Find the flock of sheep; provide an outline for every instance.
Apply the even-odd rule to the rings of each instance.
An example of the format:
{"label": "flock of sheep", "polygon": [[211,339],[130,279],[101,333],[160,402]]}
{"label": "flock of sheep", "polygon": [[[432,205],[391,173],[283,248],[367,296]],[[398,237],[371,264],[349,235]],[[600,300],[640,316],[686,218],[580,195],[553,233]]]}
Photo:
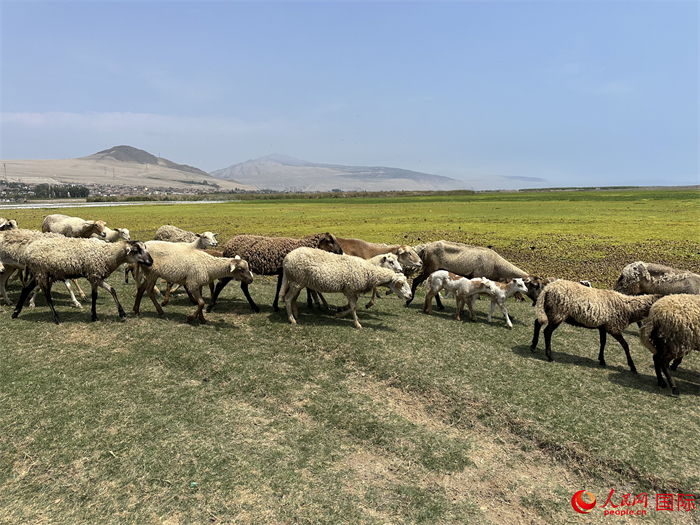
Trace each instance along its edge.
{"label": "flock of sheep", "polygon": [[[531,350],[535,351],[543,325],[547,359],[552,362],[551,335],[561,323],[598,329],[600,337],[599,363],[605,367],[604,350],[608,333],[618,341],[625,351],[631,372],[637,372],[622,332],[632,323],[640,324],[640,341],[652,352],[658,384],[665,388],[664,373],[676,397],[679,391],[671,372],[691,350],[700,350],[700,275],[640,260],[625,267],[612,290],[595,289],[576,282],[530,275],[499,256],[491,249],[440,240],[417,246],[378,244],[321,233],[299,239],[240,235],[230,238],[219,252],[215,233],[194,234],[169,225],[159,228],[153,241],[131,241],[128,229],[110,230],[103,221],[90,221],[56,214],[45,217],[41,231],[19,229],[16,221],[0,218],[0,292],[6,305],[12,305],[6,286],[11,273],[18,270],[23,286],[12,317],[18,317],[30,293],[43,291],[56,323],[61,323],[50,296],[53,282],[62,281],[67,287],[74,305],[80,306],[68,282],[82,276],[92,287],[92,321],[97,321],[96,302],[98,287],[111,292],[121,318],[126,316],[114,289],[104,280],[126,263],[125,281],[132,272],[138,286],[133,311],[138,315],[143,294],[147,293],[160,316],[174,286],[182,286],[198,309],[187,318],[205,323],[202,288],[209,285],[211,298],[206,311],[212,311],[223,288],[232,280],[237,280],[253,311],[260,310],[248,291],[254,274],[279,276],[273,307],[277,312],[280,299],[285,302],[289,323],[296,324],[299,317],[296,302],[300,292],[306,288],[308,306],[327,304],[323,293],[343,293],[349,303],[336,314],[336,318],[352,314],[356,328],[361,328],[357,315],[357,302],[361,294],[373,292],[367,308],[374,305],[378,287],[387,287],[410,305],[418,286],[424,282],[426,291],[423,310],[432,314],[432,299],[442,310],[441,289],[457,300],[457,321],[466,305],[475,321],[473,303],[480,295],[491,300],[489,323],[496,305],[502,310],[508,327],[512,328],[505,301],[515,294],[525,294],[532,300],[536,313]],[[168,284],[162,306],[156,299],[158,278]],[[406,275],[413,276],[411,286]]]}

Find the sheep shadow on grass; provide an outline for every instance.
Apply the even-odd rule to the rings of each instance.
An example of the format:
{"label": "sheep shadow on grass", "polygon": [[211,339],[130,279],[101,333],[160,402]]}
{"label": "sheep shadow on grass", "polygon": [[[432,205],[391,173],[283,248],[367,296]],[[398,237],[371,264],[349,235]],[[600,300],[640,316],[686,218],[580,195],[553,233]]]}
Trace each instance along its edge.
{"label": "sheep shadow on grass", "polygon": [[[553,347],[552,352],[553,362],[560,363],[570,364],[581,367],[592,368],[611,371],[616,371],[627,374],[633,377],[637,375],[632,373],[627,365],[612,365],[608,363],[605,367],[601,366],[597,358],[598,354],[598,346],[592,346],[591,353],[592,357],[583,356],[579,354],[573,354],[565,352],[557,352]],[[516,345],[511,348],[512,352],[526,358],[530,358],[543,361],[549,365],[549,362],[545,353],[544,345],[542,343],[532,352],[529,345]],[[620,352],[624,355],[624,351],[620,348]]]}
{"label": "sheep shadow on grass", "polygon": [[[649,359],[644,361],[641,365],[638,362],[638,374],[632,374],[616,373],[608,375],[608,380],[612,383],[625,387],[633,388],[643,392],[648,392],[655,395],[665,395],[671,397],[671,390],[669,386],[662,388],[658,386],[657,379],[651,357],[649,353]],[[681,397],[689,396],[700,397],[700,376],[697,370],[683,369],[682,362],[678,369],[672,373],[680,392]]]}

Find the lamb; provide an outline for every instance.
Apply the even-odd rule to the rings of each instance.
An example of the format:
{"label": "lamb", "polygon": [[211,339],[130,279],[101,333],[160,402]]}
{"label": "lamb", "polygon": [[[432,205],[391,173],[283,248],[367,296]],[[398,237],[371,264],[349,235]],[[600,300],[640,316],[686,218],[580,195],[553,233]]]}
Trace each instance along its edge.
{"label": "lamb", "polygon": [[700,351],[700,296],[695,294],[675,294],[663,297],[654,304],[640,330],[640,340],[652,353],[658,385],[664,389],[667,385],[661,374],[662,370],[672,388],[672,396],[679,397],[679,391],[671,372],[676,368],[668,366],[671,360],[678,361],[693,350]]}
{"label": "lamb", "polygon": [[[261,275],[278,275],[277,289],[273,305],[274,311],[279,311],[278,303],[283,276],[283,263],[285,256],[293,250],[300,247],[307,247],[316,248],[337,254],[342,254],[343,252],[335,236],[329,233],[319,233],[299,239],[280,237],[268,237],[248,235],[238,235],[228,240],[223,247],[223,253],[225,257],[233,257],[237,255],[248,262],[253,273]],[[216,303],[218,296],[231,279],[224,278],[217,284],[213,295],[206,311],[211,312]],[[249,293],[247,283],[242,282],[241,288],[250,305],[254,312],[259,312],[260,308],[255,303]]]}
{"label": "lamb", "polygon": [[161,307],[155,299],[153,289],[156,280],[161,277],[168,282],[182,285],[193,296],[197,303],[197,309],[192,315],[188,316],[188,323],[199,317],[201,325],[207,322],[203,315],[204,301],[201,295],[201,287],[217,279],[229,278],[239,280],[248,284],[253,283],[253,276],[246,261],[236,258],[215,257],[200,250],[194,250],[187,248],[187,243],[174,243],[159,241],[150,241],[146,244],[153,258],[153,265],[144,269],[145,278],[143,283],[139,286],[133,310],[138,315],[142,296],[146,290],[160,317],[164,313]]}
{"label": "lamb", "polygon": [[641,320],[648,316],[651,307],[662,295],[626,296],[615,291],[590,288],[575,282],[560,280],[546,286],[536,303],[536,315],[531,351],[536,349],[542,324],[547,326],[544,331],[547,359],[553,361],[551,349],[551,334],[563,322],[576,326],[599,329],[600,338],[600,350],[598,358],[601,366],[605,366],[604,351],[607,333],[611,334],[620,344],[626,353],[628,364],[632,373],[637,373],[629,351],[629,347],[621,333],[630,324]]}
{"label": "lamb", "polygon": [[614,290],[627,295],[654,294],[668,295],[673,294],[700,294],[700,275],[689,271],[681,270],[658,264],[637,261],[624,267],[613,288]]}
{"label": "lamb", "polygon": [[469,279],[445,270],[439,270],[432,273],[426,281],[426,293],[423,308],[428,314],[432,314],[432,299],[438,295],[440,290],[445,289],[448,295],[454,295],[458,302],[458,307],[455,317],[459,321],[464,304],[463,300],[460,307],[460,298],[465,298],[474,293],[486,289],[486,280],[482,278]]}
{"label": "lamb", "polygon": [[[418,285],[427,279],[429,275],[438,270],[443,269],[468,278],[485,277],[494,281],[513,278],[523,278],[528,276],[527,272],[523,271],[507,261],[491,249],[452,242],[442,240],[427,244],[425,248],[421,247],[423,265],[421,273],[413,280],[412,293],[414,294]],[[438,307],[443,308],[438,296],[435,296]],[[407,300],[406,305],[410,304],[411,300]]]}
{"label": "lamb", "polygon": [[296,299],[302,289],[306,287],[324,293],[343,293],[348,299],[349,307],[335,315],[336,319],[352,313],[356,328],[362,328],[356,313],[356,303],[360,294],[368,292],[377,286],[388,286],[403,299],[409,298],[411,294],[406,277],[389,269],[376,266],[358,257],[336,254],[313,248],[301,247],[292,251],[284,258],[282,292],[286,305],[289,322],[297,325],[298,312],[296,308]]}
{"label": "lamb", "polygon": [[[24,252],[27,246],[32,242],[40,238],[47,237],[64,237],[59,234],[44,234],[36,230],[14,229],[0,233],[0,261],[6,266],[6,270],[0,277],[0,292],[6,305],[11,306],[14,304],[9,298],[7,294],[7,282],[14,271],[19,271],[23,286],[27,284],[22,276],[26,269]],[[70,286],[70,282],[66,280],[64,283],[70,295],[71,301],[74,306],[80,308],[81,304],[77,300]],[[34,308],[34,296],[29,306]]]}
{"label": "lamb", "polygon": [[44,292],[56,324],[62,323],[55,310],[50,293],[53,280],[65,280],[70,278],[85,277],[92,285],[92,322],[97,321],[96,305],[98,286],[108,290],[115,301],[120,319],[126,316],[115,291],[105,280],[115,270],[125,262],[135,262],[149,267],[153,262],[144,244],[138,241],[122,241],[115,243],[106,243],[96,239],[69,238],[63,237],[42,237],[30,243],[25,250],[26,266],[32,276],[31,282],[23,288],[12,318],[17,318],[28,295],[38,283]]}
{"label": "lamb", "polygon": [[[169,301],[171,293],[175,291],[179,285],[173,286],[173,283],[167,283],[166,291],[163,302],[162,301],[161,306],[166,306]],[[223,257],[222,252],[210,249],[204,249],[203,252],[208,254],[214,257]],[[210,295],[213,295],[214,289],[214,285],[212,281],[209,283]],[[196,302],[191,294],[187,292],[189,296],[191,301],[196,305]],[[201,286],[200,288],[200,296],[201,294]],[[158,289],[154,288],[154,292]]]}
{"label": "lamb", "polygon": [[[508,298],[519,292],[523,293],[527,292],[527,288],[522,278],[515,278],[506,283],[495,282],[482,277],[486,283],[486,290],[475,294],[471,294],[468,304],[472,320],[476,320],[476,316],[473,309],[474,302],[480,296],[490,297],[491,301],[490,309],[487,320],[490,324],[492,320],[492,314],[497,304],[503,313],[509,328],[513,328],[505,303]],[[461,314],[461,309],[459,305],[459,295],[458,297],[458,310]]]}
{"label": "lamb", "polygon": [[19,228],[16,220],[5,219],[5,218],[0,217],[0,231],[6,231]]}
{"label": "lamb", "polygon": [[45,233],[58,233],[70,237],[76,238],[78,237],[87,238],[96,233],[100,238],[105,238],[105,229],[106,223],[100,220],[96,221],[86,221],[77,217],[72,217],[60,214],[53,214],[45,217],[40,230]]}
{"label": "lamb", "polygon": [[[162,225],[156,232],[154,236],[154,240],[158,240],[172,242],[177,242],[192,243],[200,236],[205,235],[212,232],[206,232],[203,234],[197,234],[193,232],[184,230],[174,226],[168,225]],[[219,233],[210,234],[215,237],[219,235]]]}

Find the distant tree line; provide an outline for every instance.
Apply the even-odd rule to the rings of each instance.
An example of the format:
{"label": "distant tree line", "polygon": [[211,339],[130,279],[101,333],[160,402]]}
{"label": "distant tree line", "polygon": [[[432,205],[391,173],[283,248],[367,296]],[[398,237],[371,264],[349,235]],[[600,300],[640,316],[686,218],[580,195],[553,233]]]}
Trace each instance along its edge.
{"label": "distant tree line", "polygon": [[89,195],[89,190],[86,186],[72,185],[60,185],[38,184],[34,189],[34,194],[35,198],[44,198],[48,199],[63,198],[87,198]]}

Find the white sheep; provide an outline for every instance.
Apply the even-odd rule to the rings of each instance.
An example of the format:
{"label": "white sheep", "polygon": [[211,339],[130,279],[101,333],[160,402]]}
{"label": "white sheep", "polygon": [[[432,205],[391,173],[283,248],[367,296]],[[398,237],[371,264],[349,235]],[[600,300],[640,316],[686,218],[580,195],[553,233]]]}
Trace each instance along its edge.
{"label": "white sheep", "polygon": [[101,238],[105,238],[105,229],[106,223],[100,220],[94,221],[87,221],[77,217],[72,217],[60,214],[53,214],[45,217],[42,223],[41,231],[45,233],[59,233],[67,237],[80,238],[89,238],[92,234],[96,234]]}
{"label": "white sheep", "polygon": [[636,373],[636,368],[631,357],[628,345],[621,333],[632,323],[640,321],[648,316],[651,307],[662,295],[627,296],[612,290],[590,288],[573,281],[560,280],[547,285],[537,299],[533,339],[530,348],[534,352],[538,342],[541,326],[547,325],[544,331],[547,359],[553,361],[551,349],[551,334],[563,322],[576,326],[599,329],[600,349],[598,358],[601,366],[605,366],[604,351],[607,333],[611,334],[624,349],[631,372]]}
{"label": "white sheep", "polygon": [[700,294],[700,275],[686,270],[681,270],[659,264],[636,261],[625,266],[614,286],[614,290],[627,295],[654,294],[668,295],[673,294]]}
{"label": "white sheep", "polygon": [[131,240],[129,230],[126,228],[122,228],[112,229],[106,226],[104,229],[105,236],[103,237],[97,234],[92,234],[91,237],[94,238],[101,238],[108,242],[116,242],[122,240]]}
{"label": "white sheep", "polygon": [[297,325],[298,312],[296,306],[296,299],[302,289],[307,288],[324,293],[342,293],[348,298],[348,307],[336,314],[336,319],[352,313],[356,328],[362,328],[357,318],[356,309],[357,300],[360,294],[370,292],[375,286],[388,286],[403,299],[411,297],[410,287],[404,275],[389,269],[379,267],[363,259],[352,256],[340,255],[313,248],[302,247],[291,251],[283,260],[283,277],[281,295],[285,298],[289,322]]}
{"label": "white sheep", "polygon": [[[154,236],[154,240],[158,240],[172,242],[178,242],[191,243],[195,241],[197,237],[212,232],[206,232],[203,234],[197,234],[193,232],[184,230],[174,226],[168,225],[162,225],[156,232]],[[220,233],[213,233],[212,236],[218,236]]]}
{"label": "white sheep", "polygon": [[96,306],[98,286],[110,292],[117,306],[118,313],[121,318],[125,318],[125,313],[118,299],[115,290],[104,281],[115,270],[125,262],[134,262],[147,266],[153,263],[143,243],[136,241],[122,241],[115,243],[106,243],[97,239],[58,237],[41,237],[32,242],[26,247],[24,256],[27,268],[32,277],[30,283],[23,288],[12,318],[17,318],[27,297],[38,283],[44,293],[57,325],[61,322],[55,310],[50,293],[52,280],[65,280],[71,278],[85,277],[92,285],[92,321],[97,321]]}
{"label": "white sheep", "polygon": [[[390,252],[388,253],[380,254],[365,260],[379,267],[390,269],[396,273],[403,273],[403,269],[398,256]],[[322,294],[311,290],[311,296],[315,302],[316,306],[319,306],[318,298],[319,296],[325,308],[328,309],[328,305]],[[372,291],[372,296],[369,302],[364,306],[367,308],[371,308],[376,302],[378,295],[376,286]]]}
{"label": "white sheep", "polygon": [[500,308],[504,315],[508,327],[512,330],[513,326],[509,317],[507,309],[505,305],[507,299],[519,292],[524,294],[528,290],[522,278],[515,278],[506,283],[496,282],[483,278],[486,289],[470,296],[468,304],[472,320],[476,320],[476,316],[473,308],[475,300],[480,296],[489,297],[491,301],[487,322],[491,323],[496,304]]}
{"label": "white sheep", "polygon": [[198,317],[202,324],[206,323],[203,313],[204,301],[201,295],[201,288],[217,279],[228,278],[235,279],[250,284],[254,280],[246,261],[236,258],[215,257],[203,251],[190,248],[187,243],[174,243],[162,241],[148,241],[146,245],[153,259],[153,264],[149,267],[144,268],[144,282],[139,286],[133,310],[138,316],[142,295],[147,291],[150,298],[155,306],[159,316],[163,315],[163,310],[155,299],[153,290],[156,279],[161,278],[170,283],[182,285],[193,297],[197,303],[197,309],[194,314],[187,317],[190,322]]}
{"label": "white sheep", "polygon": [[[40,238],[49,237],[64,237],[59,234],[45,234],[35,230],[17,229],[0,232],[0,261],[4,266],[6,271],[0,275],[0,293],[6,305],[11,306],[14,304],[9,298],[7,294],[7,282],[14,271],[18,271],[24,287],[27,284],[22,276],[26,269],[24,254],[26,247],[32,242]],[[68,279],[64,283],[70,295],[71,301],[74,306],[80,308],[81,304],[77,300],[71,288]],[[30,302],[30,307],[34,308],[34,299],[35,293]]]}
{"label": "white sheep", "polygon": [[643,345],[652,352],[658,384],[662,389],[667,386],[661,374],[662,370],[672,388],[672,396],[679,397],[679,391],[671,372],[675,367],[668,368],[671,360],[676,360],[675,366],[686,355],[693,351],[700,351],[700,295],[690,294],[676,294],[663,297],[653,304],[645,321],[640,330],[640,339]]}

